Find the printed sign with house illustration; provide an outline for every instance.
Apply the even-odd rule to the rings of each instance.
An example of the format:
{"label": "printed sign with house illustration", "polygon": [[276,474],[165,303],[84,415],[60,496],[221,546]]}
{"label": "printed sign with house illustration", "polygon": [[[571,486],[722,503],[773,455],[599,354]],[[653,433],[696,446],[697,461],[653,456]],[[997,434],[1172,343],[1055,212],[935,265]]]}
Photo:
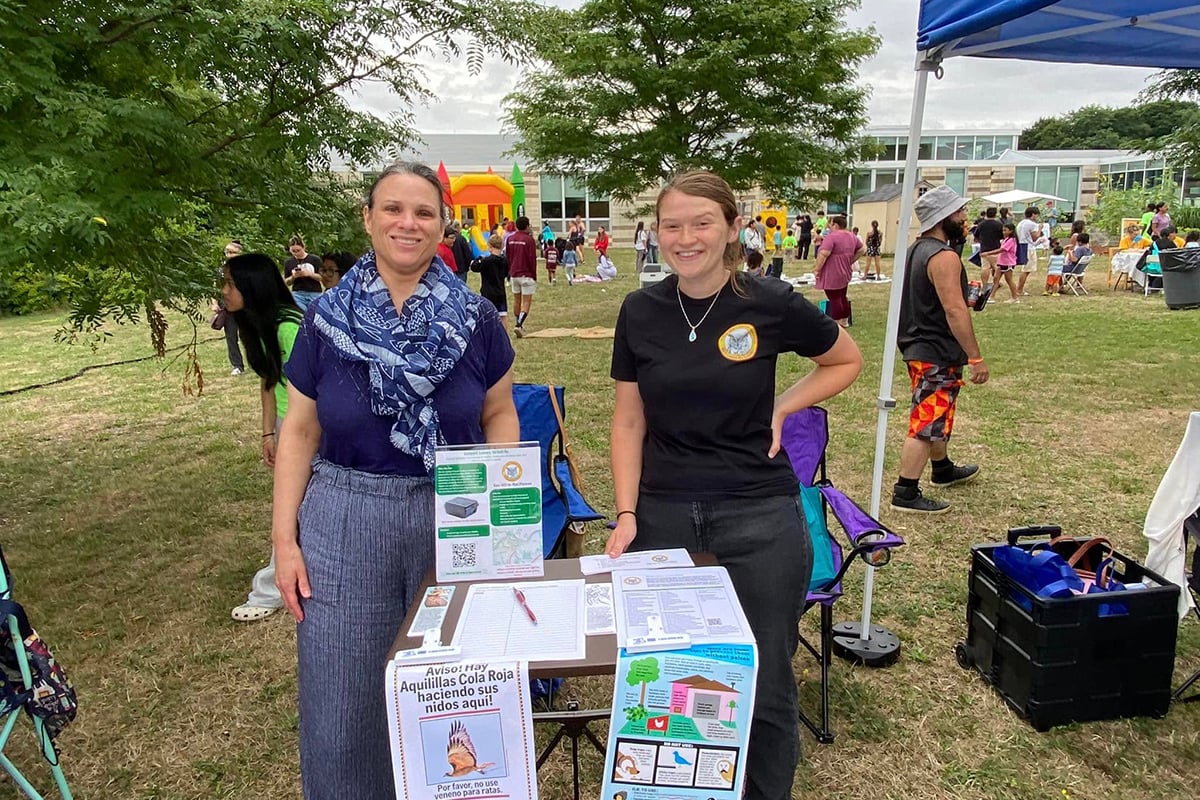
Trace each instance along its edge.
{"label": "printed sign with house illustration", "polygon": [[649,800],[666,796],[699,800],[734,800],[740,798],[745,777],[741,766],[748,741],[757,666],[756,649],[753,644],[707,644],[676,651],[630,654],[622,650],[619,657],[602,797],[613,797],[622,792],[627,800]]}

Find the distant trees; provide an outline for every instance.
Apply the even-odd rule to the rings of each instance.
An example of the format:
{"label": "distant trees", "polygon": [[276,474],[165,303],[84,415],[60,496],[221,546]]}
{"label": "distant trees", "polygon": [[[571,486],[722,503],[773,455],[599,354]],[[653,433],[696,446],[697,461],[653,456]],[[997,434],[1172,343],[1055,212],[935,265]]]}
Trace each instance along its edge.
{"label": "distant trees", "polygon": [[1200,105],[1164,95],[1159,98],[1122,108],[1089,105],[1062,116],[1040,118],[1021,133],[1019,146],[1024,150],[1089,149],[1158,149],[1166,139],[1182,128],[1195,128],[1200,122]]}

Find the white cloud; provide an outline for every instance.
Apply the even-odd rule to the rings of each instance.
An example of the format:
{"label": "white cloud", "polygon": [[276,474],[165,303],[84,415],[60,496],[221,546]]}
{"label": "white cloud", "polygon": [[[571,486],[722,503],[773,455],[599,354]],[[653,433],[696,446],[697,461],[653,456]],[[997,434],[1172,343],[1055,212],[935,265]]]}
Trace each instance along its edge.
{"label": "white cloud", "polygon": [[[1064,114],[1087,104],[1122,106],[1130,103],[1154,71],[1145,69],[987,59],[960,58],[946,61],[943,80],[929,82],[924,128],[1025,127],[1038,118]],[[849,14],[847,21],[851,27],[874,26],[883,41],[879,51],[860,71],[860,81],[873,90],[868,109],[871,125],[907,125],[911,111],[917,3],[912,0],[864,0],[862,8]],[[431,62],[427,67],[428,86],[439,100],[413,110],[416,130],[427,133],[497,133],[501,129],[501,99],[514,88],[520,70],[491,58],[480,76],[470,76],[465,63]],[[397,100],[380,84],[367,84],[350,100],[354,106],[386,116],[397,111]],[[552,5],[577,8],[582,0],[544,0]]]}

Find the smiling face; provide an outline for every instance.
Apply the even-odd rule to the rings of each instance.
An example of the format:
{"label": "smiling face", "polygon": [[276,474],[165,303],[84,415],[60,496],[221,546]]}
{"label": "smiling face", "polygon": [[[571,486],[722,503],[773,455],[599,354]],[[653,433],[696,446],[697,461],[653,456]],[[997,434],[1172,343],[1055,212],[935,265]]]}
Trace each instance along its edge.
{"label": "smiling face", "polygon": [[327,289],[331,288],[339,283],[340,277],[337,264],[330,258],[323,259],[320,271],[320,276],[323,286]]}
{"label": "smiling face", "polygon": [[667,262],[680,277],[681,283],[699,285],[714,283],[719,276],[724,279],[726,268],[725,260],[727,246],[737,241],[741,220],[735,219],[731,225],[726,219],[719,204],[709,199],[674,190],[666,193],[658,204],[658,224],[659,246]]}
{"label": "smiling face", "polygon": [[440,197],[436,189],[426,180],[413,174],[393,174],[386,177],[378,183],[373,194],[373,204],[363,209],[364,227],[371,240],[379,267],[405,273],[419,273],[428,268],[443,237],[444,224],[441,215]]}

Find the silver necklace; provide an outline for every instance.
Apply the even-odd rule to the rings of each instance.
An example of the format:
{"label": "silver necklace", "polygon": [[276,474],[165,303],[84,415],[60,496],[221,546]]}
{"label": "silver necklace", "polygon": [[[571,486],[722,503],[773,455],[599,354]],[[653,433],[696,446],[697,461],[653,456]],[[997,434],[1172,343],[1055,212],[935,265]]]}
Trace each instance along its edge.
{"label": "silver necklace", "polygon": [[688,342],[695,342],[697,338],[696,330],[704,321],[712,310],[721,293],[721,289],[717,292],[705,313],[697,323],[692,324],[689,318],[682,302],[682,296],[677,284],[677,297],[680,309],[690,330],[688,337]]}

